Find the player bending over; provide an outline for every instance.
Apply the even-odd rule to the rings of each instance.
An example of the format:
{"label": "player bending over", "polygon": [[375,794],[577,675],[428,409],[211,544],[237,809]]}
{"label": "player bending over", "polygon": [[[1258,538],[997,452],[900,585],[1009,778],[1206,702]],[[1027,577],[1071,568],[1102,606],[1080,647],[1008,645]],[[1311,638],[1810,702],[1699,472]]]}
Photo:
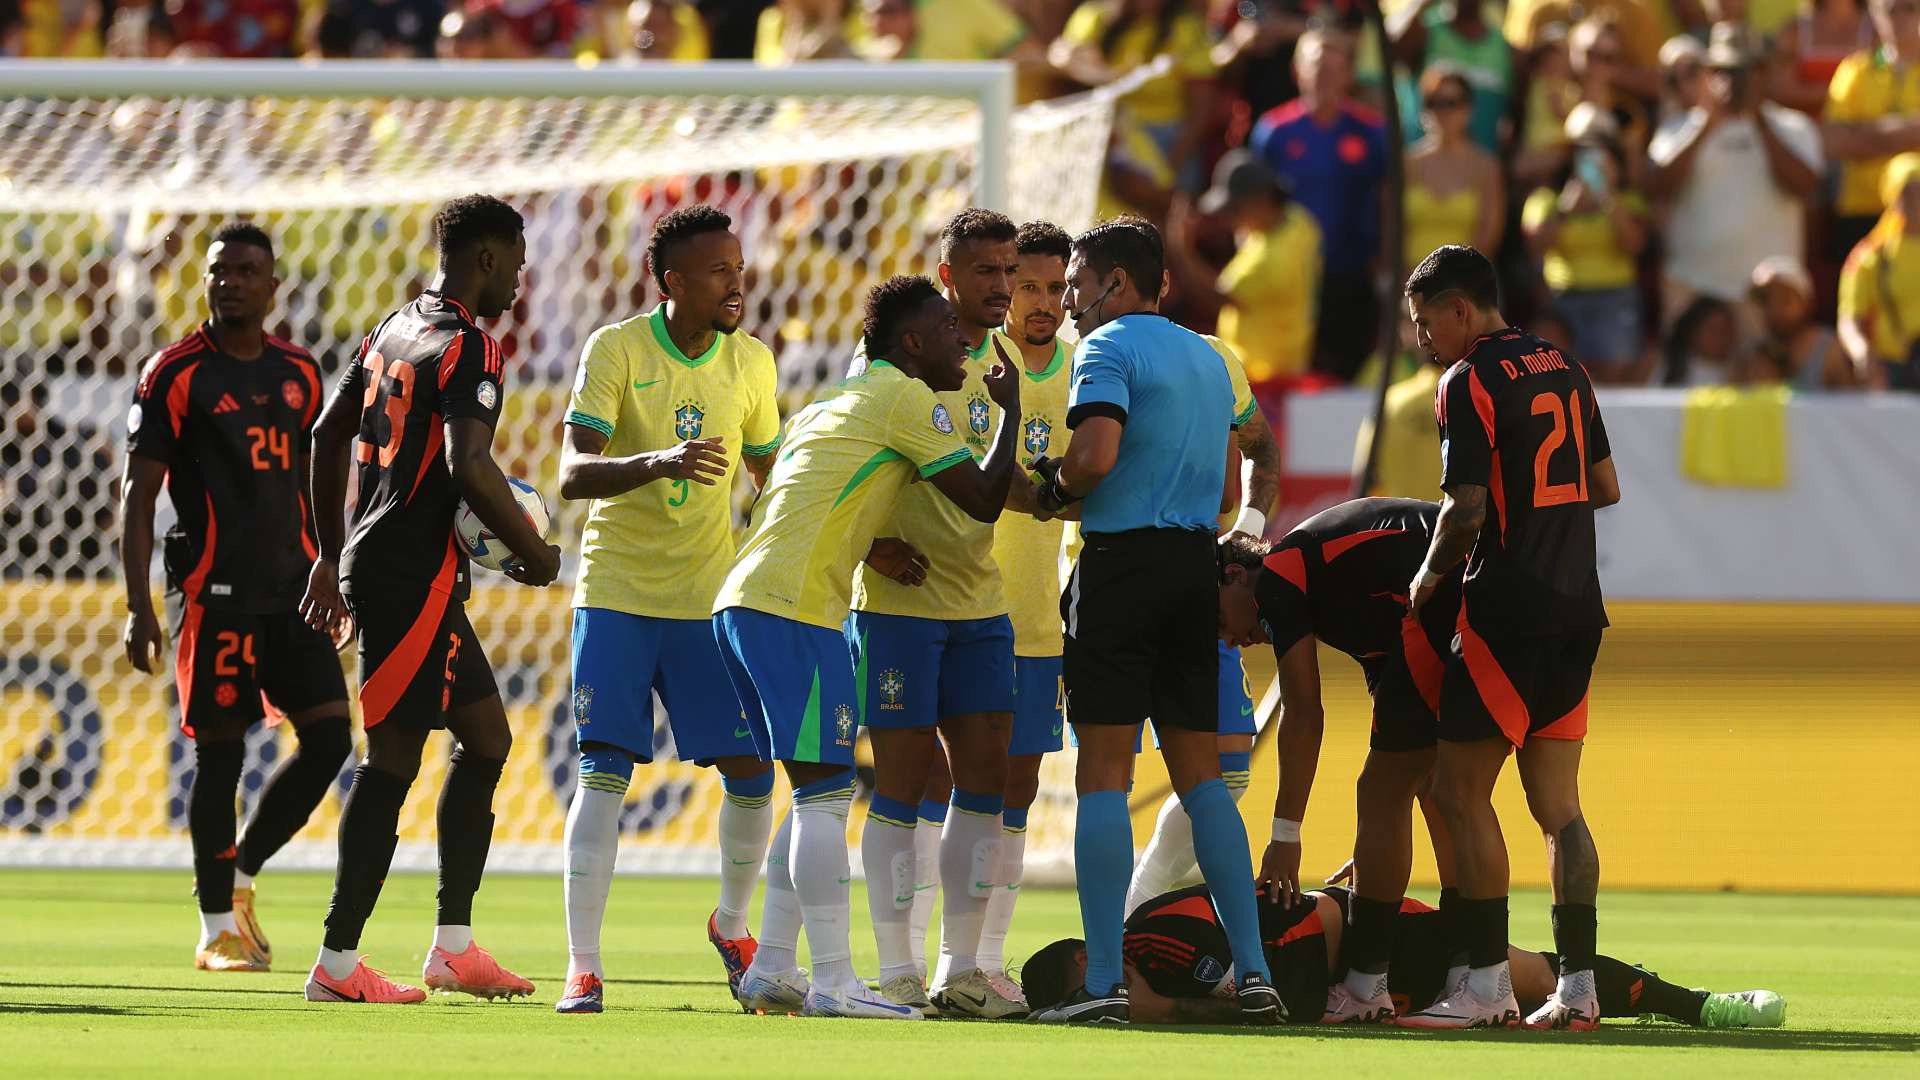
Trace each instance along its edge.
{"label": "player bending over", "polygon": [[[1416,620],[1408,614],[1403,589],[1426,555],[1440,508],[1425,501],[1375,498],[1342,503],[1305,521],[1276,544],[1230,536],[1221,546],[1221,634],[1238,644],[1272,643],[1283,704],[1276,736],[1280,773],[1273,834],[1259,878],[1284,906],[1300,897],[1300,832],[1317,768],[1324,725],[1316,642],[1323,641],[1361,664],[1373,704],[1370,749],[1357,784],[1358,829],[1353,854],[1356,896],[1345,909],[1347,974],[1325,1002],[1324,1023],[1375,1022],[1392,1017],[1387,987],[1393,935],[1412,862],[1411,805],[1432,771],[1442,664],[1458,610],[1459,572],[1450,573]],[[1443,910],[1453,915],[1457,903],[1445,830],[1434,814],[1427,816],[1440,871]]]}
{"label": "player bending over", "polygon": [[[845,829],[852,794],[853,750],[861,700],[844,633],[854,571],[911,481],[925,480],[977,521],[993,523],[1006,499],[1018,442],[1017,426],[1002,424],[984,461],[976,464],[939,394],[965,384],[967,347],[952,304],[924,278],[896,277],[873,289],[867,300],[864,338],[870,365],[794,416],[736,562],[714,604],[714,630],[760,758],[782,763],[794,788],[795,809],[768,863],[768,888],[761,940],[735,996],[748,1011],[917,1020],[921,1011],[892,1002],[863,984],[852,971],[849,938],[849,868]],[[1018,415],[1018,374],[1004,361],[984,382],[999,407]],[[797,968],[794,951],[800,924],[804,924],[814,964],[811,987]]]}
{"label": "player bending over", "polygon": [[[156,354],[142,372],[128,420],[128,455],[122,507],[122,555],[129,610],[124,642],[133,667],[150,673],[163,643],[147,586],[157,493],[164,482],[180,520],[164,541],[169,601],[175,625],[175,676],[183,731],[194,740],[194,773],[187,807],[202,928],[194,966],[210,971],[265,971],[272,952],[254,914],[253,880],[268,859],[308,821],[352,749],[345,683],[332,642],[299,617],[299,592],[314,550],[303,488],[312,429],[321,401],[320,369],[308,351],[263,331],[278,286],[271,240],[258,226],[236,222],[219,229],[207,250],[208,319],[193,334]],[[291,719],[297,749],[264,788],[245,833],[236,840],[235,792],[242,778],[246,730],[265,713]]]}
{"label": "player bending over", "polygon": [[[1124,967],[1134,1023],[1183,1024],[1235,1024],[1240,1016],[1233,995],[1232,952],[1205,885],[1161,895],[1138,908],[1125,924]],[[1345,888],[1309,892],[1289,906],[1262,894],[1258,907],[1265,960],[1295,1022],[1312,1022],[1346,968],[1348,957],[1343,931],[1351,896]],[[1599,955],[1594,962],[1600,1014],[1606,1017],[1642,1017],[1708,1028],[1781,1027],[1787,1007],[1781,995],[1767,989],[1715,994],[1668,983],[1650,971]],[[1391,966],[1391,994],[1395,1011],[1401,1015],[1437,997],[1447,986],[1451,947],[1441,914],[1419,900],[1405,900]],[[1086,962],[1084,942],[1064,938],[1036,951],[1020,972],[1027,998],[1037,1010],[1068,997],[1083,979]],[[1537,1008],[1553,994],[1562,959],[1554,954],[1507,946],[1514,994],[1524,1008]]]}
{"label": "player bending over", "polygon": [[[463,499],[515,555],[507,575],[528,586],[545,586],[559,573],[560,550],[545,543],[519,509],[490,448],[503,397],[502,348],[473,321],[498,316],[512,304],[525,254],[522,216],[490,195],[468,195],[445,204],[433,219],[440,266],[430,289],[382,321],[349,365],[316,430],[312,488],[321,547],[301,607],[313,627],[334,628],[350,612],[359,632],[360,704],[369,749],[345,802],[339,828],[339,861],[320,954],[304,992],[313,1001],[412,1003],[425,999],[424,990],[392,982],[356,955],[362,929],[376,903],[397,843],[397,820],[430,733],[444,725],[456,741],[438,807],[439,886],[436,925],[424,972],[427,987],[485,997],[530,995],[534,985],[503,968],[473,940],[471,910],[487,859],[494,819],[490,804],[513,740],[492,670],[464,611],[470,566],[454,534],[455,509]],[[350,537],[341,523],[350,448],[359,465]]]}
{"label": "player bending over", "polygon": [[755,950],[745,919],[771,831],[773,771],[756,754],[715,642],[709,610],[733,560],[732,496],[738,463],[763,484],[780,440],[775,361],[768,347],[742,330],[746,262],[727,214],[698,204],[668,213],[654,227],[647,258],[665,301],[652,311],[599,329],[586,343],[567,416],[560,493],[567,499],[591,498],[574,598],[571,701],[579,742],[579,782],[567,817],[565,891],[570,959],[567,988],[555,1010],[565,1013],[599,1013],[603,1006],[600,934],[615,864],[622,807],[635,762],[651,763],[656,743],[652,699],[659,692],[679,759],[718,768],[724,793],[717,821],[720,895],[706,928],[735,987]]}

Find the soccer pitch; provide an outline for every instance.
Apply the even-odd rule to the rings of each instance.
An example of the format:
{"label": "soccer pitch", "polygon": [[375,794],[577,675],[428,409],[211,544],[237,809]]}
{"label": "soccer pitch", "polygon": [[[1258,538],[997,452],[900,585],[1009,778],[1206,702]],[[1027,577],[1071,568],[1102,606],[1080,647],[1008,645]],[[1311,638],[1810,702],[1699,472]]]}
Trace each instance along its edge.
{"label": "soccer pitch", "polygon": [[[714,888],[703,880],[617,879],[607,920],[608,1013],[562,1018],[550,1011],[564,973],[565,944],[559,879],[501,875],[486,881],[476,904],[478,938],[504,962],[538,984],[533,1001],[510,1004],[437,996],[417,1007],[359,1007],[307,1004],[299,991],[316,948],[330,880],[321,874],[268,874],[261,879],[260,916],[276,950],[277,971],[263,975],[210,975],[190,967],[195,924],[187,872],[0,871],[0,1036],[10,1076],[359,1074],[737,1076],[1024,1076],[1381,1075],[1723,1076],[1920,1075],[1920,988],[1913,979],[1920,950],[1920,899],[1712,894],[1602,894],[1601,949],[1681,983],[1727,990],[1767,987],[1787,996],[1788,1027],[1770,1031],[1712,1031],[1615,1021],[1590,1034],[1509,1032],[1445,1034],[1312,1028],[1065,1030],[1027,1024],[941,1021],[913,1024],[743,1016],[731,1002],[702,928]],[[395,875],[362,943],[374,963],[416,984],[430,932],[434,879],[424,875]],[[1023,896],[1008,953],[1020,956],[1079,925],[1071,892],[1033,889]],[[1545,898],[1515,893],[1515,939],[1531,946],[1548,941]],[[873,967],[862,896],[854,897],[856,962]]]}

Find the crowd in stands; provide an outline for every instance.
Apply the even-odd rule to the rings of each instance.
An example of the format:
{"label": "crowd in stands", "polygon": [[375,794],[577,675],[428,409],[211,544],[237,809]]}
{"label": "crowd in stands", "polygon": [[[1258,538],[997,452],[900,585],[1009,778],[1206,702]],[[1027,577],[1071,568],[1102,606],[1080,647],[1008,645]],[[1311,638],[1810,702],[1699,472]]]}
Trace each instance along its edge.
{"label": "crowd in stands", "polygon": [[[767,66],[822,59],[1015,61],[1026,100],[1104,85],[1164,55],[1171,64],[1127,95],[1108,158],[1102,209],[1139,211],[1166,226],[1180,315],[1231,340],[1257,382],[1272,388],[1363,379],[1384,354],[1410,361],[1407,332],[1381,349],[1382,304],[1399,304],[1393,278],[1441,243],[1470,243],[1500,260],[1512,317],[1563,342],[1600,383],[1685,386],[1780,383],[1805,392],[1920,387],[1920,77],[1920,0],[1599,0],[1389,0],[1378,38],[1353,0],[377,0],[0,0],[0,55],[39,57],[576,58],[587,64],[749,58]],[[1397,133],[1404,165],[1400,243],[1391,250],[1388,174]],[[1389,79],[1399,116],[1388,123]]]}

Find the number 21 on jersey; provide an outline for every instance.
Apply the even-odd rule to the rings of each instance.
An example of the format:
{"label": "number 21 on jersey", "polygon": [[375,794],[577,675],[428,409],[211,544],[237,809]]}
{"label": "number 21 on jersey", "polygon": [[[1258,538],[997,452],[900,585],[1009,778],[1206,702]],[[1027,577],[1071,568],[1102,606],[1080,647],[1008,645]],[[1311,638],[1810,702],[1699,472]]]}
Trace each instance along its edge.
{"label": "number 21 on jersey", "polygon": [[[1539,447],[1534,460],[1533,507],[1548,507],[1588,501],[1588,478],[1585,425],[1580,392],[1574,389],[1564,402],[1558,394],[1551,392],[1538,393],[1531,401],[1530,412],[1536,416],[1550,416],[1553,427]],[[1567,442],[1570,427],[1575,459],[1575,481],[1556,484],[1549,483],[1549,470],[1556,452]]]}

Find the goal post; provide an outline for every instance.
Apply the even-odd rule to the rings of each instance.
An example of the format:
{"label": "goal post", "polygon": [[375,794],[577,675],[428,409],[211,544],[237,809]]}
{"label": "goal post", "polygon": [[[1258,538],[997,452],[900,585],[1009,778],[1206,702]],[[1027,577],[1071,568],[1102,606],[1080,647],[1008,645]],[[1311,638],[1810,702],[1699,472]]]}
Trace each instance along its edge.
{"label": "goal post", "polygon": [[[1092,223],[1117,101],[1134,83],[1016,108],[1008,64],[619,65],[244,61],[195,63],[0,63],[0,400],[8,451],[0,457],[0,865],[189,865],[185,804],[194,754],[177,727],[171,678],[132,671],[119,642],[126,613],[115,548],[124,420],[139,365],[205,316],[200,264],[210,234],[228,219],[251,217],[273,236],[281,285],[269,329],[312,349],[331,378],[378,319],[424,287],[433,270],[430,216],[446,197],[487,190],[516,204],[528,217],[528,265],[517,305],[489,327],[504,343],[508,391],[494,449],[504,468],[554,496],[564,411],[580,348],[594,328],[652,308],[659,296],[641,257],[653,221],[679,205],[712,202],[732,214],[749,262],[747,328],[775,349],[786,416],[846,368],[866,288],[894,273],[934,273],[939,225],[970,202],[1079,230]],[[561,585],[538,592],[480,578],[469,608],[500,682],[516,742],[496,803],[495,867],[557,870],[576,757],[568,675],[570,583],[585,507],[555,501],[554,536],[570,554]],[[623,817],[622,871],[710,873],[720,786],[712,772],[677,763],[663,722],[653,765],[638,769]],[[1036,880],[1057,879],[1071,866],[1072,751],[1049,762],[1029,831]],[[402,816],[399,867],[431,867],[433,807],[448,747],[437,739]],[[277,864],[330,867],[344,771],[334,793]],[[250,739],[241,803],[250,807],[294,742],[284,729],[257,729]]]}

